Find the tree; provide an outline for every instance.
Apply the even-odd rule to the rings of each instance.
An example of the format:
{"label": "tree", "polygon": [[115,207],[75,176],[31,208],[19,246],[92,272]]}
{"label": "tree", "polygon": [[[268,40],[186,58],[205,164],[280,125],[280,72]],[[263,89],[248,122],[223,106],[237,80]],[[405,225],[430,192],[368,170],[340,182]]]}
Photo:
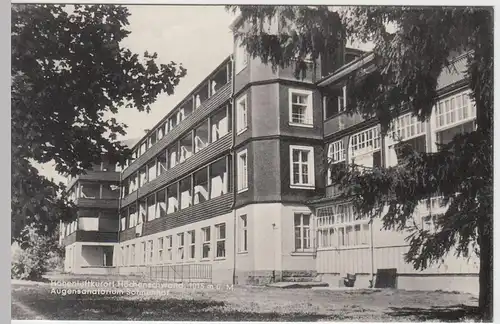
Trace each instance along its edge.
{"label": "tree", "polygon": [[148,112],[159,94],[164,92],[171,95],[186,71],[182,66],[173,62],[166,64],[156,64],[157,54],[145,53],[142,57],[121,46],[120,42],[131,33],[127,30],[129,12],[126,7],[110,5],[75,6],[17,4],[12,6],[11,31],[11,68],[12,194],[12,219],[13,225],[12,240],[18,239],[23,226],[34,222],[51,226],[57,219],[66,214],[68,205],[60,194],[63,188],[40,175],[32,165],[33,160],[41,164],[54,160],[56,171],[74,176],[83,172],[95,163],[100,163],[104,155],[112,162],[123,163],[130,152],[116,140],[118,134],[124,135],[127,127],[111,116],[126,108],[132,108]]}
{"label": "tree", "polygon": [[[492,132],[493,114],[493,12],[491,8],[468,7],[446,8],[384,7],[353,7],[340,10],[318,6],[299,7],[257,6],[229,6],[229,10],[239,9],[243,20],[254,24],[249,30],[239,33],[247,50],[252,57],[258,57],[276,67],[288,64],[295,55],[296,74],[305,73],[301,59],[309,54],[316,60],[331,46],[343,44],[335,41],[339,35],[374,44],[373,48],[375,71],[367,75],[355,73],[349,77],[348,85],[350,102],[347,108],[349,114],[359,113],[366,118],[378,118],[384,135],[389,130],[392,119],[407,108],[422,121],[428,119],[437,98],[437,79],[443,69],[448,68],[453,53],[468,53],[466,75],[472,92],[471,97],[477,108],[477,130],[467,134],[458,135],[448,144],[441,147],[438,153],[419,153],[404,144],[397,150],[402,158],[397,166],[389,168],[380,167],[362,171],[354,165],[348,168],[334,168],[332,179],[344,189],[341,197],[353,199],[354,207],[361,213],[381,218],[386,229],[410,230],[409,243],[411,248],[404,258],[418,269],[425,268],[454,249],[459,256],[466,257],[475,252],[479,253],[480,261],[479,281],[480,285],[479,308],[483,320],[491,320],[493,303],[493,232],[493,193]],[[408,226],[419,201],[425,200],[434,194],[441,195],[449,206],[446,213],[438,219],[435,233]],[[293,23],[279,34],[270,36],[260,25],[278,12]]]}

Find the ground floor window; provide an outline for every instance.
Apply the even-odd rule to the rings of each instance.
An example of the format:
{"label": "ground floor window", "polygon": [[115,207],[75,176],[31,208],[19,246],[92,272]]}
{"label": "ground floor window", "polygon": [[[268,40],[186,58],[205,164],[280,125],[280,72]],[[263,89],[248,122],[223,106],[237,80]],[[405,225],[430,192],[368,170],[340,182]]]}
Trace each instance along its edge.
{"label": "ground floor window", "polygon": [[184,260],[184,243],[185,245],[184,238],[184,233],[180,233],[178,234],[177,235],[177,244],[178,248],[177,253],[177,260],[182,261],[180,260]]}
{"label": "ground floor window", "polygon": [[311,245],[310,224],[311,215],[307,213],[294,213],[295,241],[295,251],[305,251],[311,249]]}
{"label": "ground floor window", "polygon": [[216,257],[219,258],[224,258],[226,255],[226,225],[224,224],[219,224],[215,226],[216,232]]}
{"label": "ground floor window", "polygon": [[210,258],[211,242],[211,228],[209,227],[204,227],[206,228],[202,228],[202,259],[206,259]]}

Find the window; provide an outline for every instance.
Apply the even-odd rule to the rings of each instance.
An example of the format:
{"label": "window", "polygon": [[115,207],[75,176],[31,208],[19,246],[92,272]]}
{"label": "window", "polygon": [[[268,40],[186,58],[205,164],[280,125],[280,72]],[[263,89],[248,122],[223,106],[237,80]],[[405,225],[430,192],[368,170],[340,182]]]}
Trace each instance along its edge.
{"label": "window", "polygon": [[147,206],[146,199],[141,199],[139,202],[139,213],[138,224],[141,224],[145,222],[147,218]]}
{"label": "window", "polygon": [[375,126],[366,130],[364,130],[351,136],[349,140],[350,157],[351,157],[353,163],[362,167],[371,168],[378,166],[381,166],[382,158],[381,159],[380,140],[380,130],[379,126]]}
{"label": "window", "polygon": [[180,193],[180,209],[184,209],[192,205],[191,186],[191,176],[188,176],[180,181],[179,187]]}
{"label": "window", "polygon": [[147,148],[147,143],[146,141],[144,142],[140,145],[139,150],[138,156],[140,156],[146,152]]}
{"label": "window", "polygon": [[102,191],[101,198],[104,199],[115,199],[119,198],[119,186],[113,184],[107,183],[102,183],[101,189]]}
{"label": "window", "polygon": [[154,244],[153,240],[149,240],[147,244],[148,255],[148,259],[147,260],[148,264],[152,264],[154,259]]}
{"label": "window", "polygon": [[[345,153],[344,142],[343,140],[339,140],[328,145],[328,153],[327,160],[329,165],[334,164],[345,162],[346,157]],[[327,185],[331,185],[332,183],[332,178],[331,169],[332,168],[328,167],[327,174]]]}
{"label": "window", "polygon": [[456,135],[461,134],[469,133],[474,131],[476,127],[476,126],[474,121],[470,121],[463,124],[458,125],[441,131],[437,131],[436,134],[436,142],[441,145],[444,145],[450,143]]}
{"label": "window", "polygon": [[206,259],[210,258],[211,242],[211,227],[206,227],[201,229],[202,233],[202,259]]}
{"label": "window", "polygon": [[248,120],[247,114],[248,110],[247,109],[247,96],[245,95],[243,96],[237,100],[236,107],[236,115],[237,119],[236,122],[236,130],[238,134],[242,132],[247,129],[247,118]]}
{"label": "window", "polygon": [[225,107],[222,109],[214,115],[210,117],[211,133],[211,142],[214,142],[218,140],[228,133],[229,129],[229,125],[228,121],[229,119],[227,115],[227,107]]}
{"label": "window", "polygon": [[148,146],[151,147],[157,142],[157,136],[156,132],[153,132],[148,139]]}
{"label": "window", "polygon": [[194,173],[194,199],[193,204],[196,204],[201,203],[209,199],[208,184],[208,169],[209,168],[205,167],[200,170]]}
{"label": "window", "polygon": [[177,143],[168,148],[167,150],[169,162],[169,168],[174,168],[177,163]]}
{"label": "window", "polygon": [[80,198],[95,199],[101,198],[100,197],[100,184],[98,183],[82,183],[80,186]]}
{"label": "window", "polygon": [[290,159],[291,163],[290,172],[290,184],[292,188],[314,188],[315,183],[314,178],[314,151],[313,147],[297,146],[290,145]]}
{"label": "window", "polygon": [[147,197],[147,220],[150,221],[151,221],[157,218],[156,211],[156,207],[155,194],[154,194]]}
{"label": "window", "polygon": [[247,150],[245,149],[237,154],[238,163],[237,166],[237,171],[238,179],[237,177],[238,192],[240,192],[244,191],[248,189],[248,179],[247,158]]}
{"label": "window", "polygon": [[127,228],[127,217],[128,209],[123,209],[121,213],[120,224],[120,230],[123,231]]}
{"label": "window", "polygon": [[141,242],[142,260],[142,264],[145,265],[147,260],[147,249],[146,242],[142,241],[144,242]]}
{"label": "window", "polygon": [[167,169],[167,160],[166,151],[163,151],[162,153],[157,156],[157,175],[160,175],[164,173]]}
{"label": "window", "polygon": [[166,215],[166,190],[164,189],[162,189],[156,193],[156,218],[163,217]]}
{"label": "window", "polygon": [[193,149],[192,144],[193,146],[192,139],[192,132],[190,132],[180,140],[180,144],[179,163],[183,162],[187,159],[192,156]]}
{"label": "window", "polygon": [[175,183],[167,187],[167,214],[170,214],[175,212],[179,210],[178,195],[178,190],[177,183]]}
{"label": "window", "polygon": [[157,135],[158,141],[162,139],[166,134],[166,125],[167,127],[166,123],[161,124],[157,131]]}
{"label": "window", "polygon": [[199,125],[195,130],[194,136],[194,141],[195,153],[199,152],[201,150],[207,146],[209,142],[209,138],[208,129],[209,125],[208,121],[205,121]]}
{"label": "window", "polygon": [[165,238],[161,237],[157,239],[158,249],[158,263],[162,263],[164,261],[163,257],[164,258],[163,252],[164,246],[164,239]]}
{"label": "window", "polygon": [[137,206],[134,204],[129,207],[129,220],[130,218],[129,224],[129,228],[131,228],[137,225],[138,221]]}
{"label": "window", "polygon": [[313,124],[312,107],[312,92],[304,90],[289,89],[289,123],[293,125],[304,126],[311,126],[311,128]]}
{"label": "window", "polygon": [[351,204],[339,204],[336,205],[318,208],[316,211],[317,217],[317,228],[319,248],[337,248],[342,247],[365,246],[369,244],[370,234],[369,219],[365,216],[356,215]]}
{"label": "window", "polygon": [[195,230],[190,230],[192,231],[188,231],[189,243],[189,251],[188,258],[192,260],[193,259],[195,259],[195,255],[196,249],[195,241],[196,239]]}
{"label": "window", "polygon": [[131,244],[130,251],[130,264],[132,265],[136,265],[136,259],[135,255],[136,253],[135,248],[136,250],[135,244]]}
{"label": "window", "polygon": [[410,144],[413,148],[419,152],[426,152],[426,123],[418,121],[417,117],[409,113],[395,118],[391,126],[393,130],[388,133],[386,140],[387,148],[387,157],[386,166],[392,166],[397,165],[398,161],[396,150],[398,144],[406,143]]}
{"label": "window", "polygon": [[248,242],[247,221],[247,215],[240,215],[239,220],[239,244],[238,251],[241,252],[246,252],[248,248]]}
{"label": "window", "polygon": [[178,249],[177,256],[177,260],[184,260],[184,243],[185,245],[184,238],[184,233],[180,233],[178,234],[177,235],[177,243]]}
{"label": "window", "polygon": [[146,165],[139,170],[139,188],[143,186],[148,182],[147,179]]}
{"label": "window", "polygon": [[226,158],[222,158],[215,162],[210,165],[210,186],[211,190],[210,195],[210,199],[215,198],[227,193],[228,191],[228,175],[226,162]]}
{"label": "window", "polygon": [[226,254],[226,248],[225,244],[226,236],[226,228],[225,224],[217,224],[219,225],[215,225],[216,235],[216,258],[225,258]]}
{"label": "window", "polygon": [[123,261],[123,265],[128,266],[129,264],[129,260],[130,246],[129,245],[125,246],[125,248]]}
{"label": "window", "polygon": [[311,249],[310,228],[310,223],[311,215],[303,213],[294,214],[295,238],[295,251],[305,251]]}
{"label": "window", "polygon": [[235,73],[237,74],[240,72],[247,66],[248,62],[248,54],[243,44],[242,43],[241,39],[237,39],[236,41],[235,48]]}
{"label": "window", "polygon": [[476,115],[476,108],[474,103],[470,99],[469,91],[465,91],[456,95],[450,96],[440,100],[436,105],[435,121],[436,123],[436,130],[438,130],[468,121],[474,119]]}
{"label": "window", "polygon": [[167,236],[166,237],[166,260],[168,261],[172,261],[172,250],[173,240],[171,235]]}
{"label": "window", "polygon": [[148,163],[148,181],[151,181],[155,179],[157,174],[156,165],[156,159],[154,159]]}
{"label": "window", "polygon": [[136,171],[129,179],[130,183],[129,185],[130,189],[130,193],[131,193],[137,190],[138,188],[137,184],[138,180],[138,174]]}

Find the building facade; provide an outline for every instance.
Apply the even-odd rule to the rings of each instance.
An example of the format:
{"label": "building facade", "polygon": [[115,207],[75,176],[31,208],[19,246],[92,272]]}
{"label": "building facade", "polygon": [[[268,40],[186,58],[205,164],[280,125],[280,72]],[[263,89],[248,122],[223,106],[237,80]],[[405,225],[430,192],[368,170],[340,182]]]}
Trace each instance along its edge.
{"label": "building facade", "polygon": [[[350,205],[337,199],[338,188],[330,181],[327,162],[342,163],[350,161],[367,166],[397,164],[393,147],[397,141],[407,140],[426,152],[437,149],[434,143],[449,141],[456,132],[472,130],[475,116],[474,107],[467,96],[467,85],[462,74],[444,70],[439,83],[441,98],[429,122],[419,123],[410,114],[397,118],[394,136],[381,137],[376,120],[364,120],[358,116],[347,116],[343,111],[346,104],[345,78],[357,69],[370,67],[371,54],[347,49],[332,64],[309,63],[307,77],[297,80],[291,68],[273,69],[256,58],[249,57],[235,37],[234,53],[227,58],[133,147],[133,156],[120,172],[96,170],[74,180],[68,190],[75,190],[75,198],[79,208],[78,219],[64,227],[62,240],[66,247],[66,270],[70,272],[131,274],[164,271],[172,266],[181,266],[181,271],[198,271],[208,268],[211,282],[247,284],[294,280],[321,280],[337,287],[346,273],[357,274],[356,285],[368,287],[379,269],[396,269],[397,288],[423,287],[460,290],[466,283],[474,289],[478,272],[477,260],[449,259],[442,266],[416,272],[402,259],[407,247],[402,233],[380,231],[380,223],[355,218]],[[112,184],[121,188],[109,197],[107,187]],[[432,219],[424,218],[422,226],[432,226]],[[465,65],[465,58],[458,57],[455,63]],[[237,20],[232,28],[246,28]],[[114,225],[106,228],[107,219],[113,219]],[[442,207],[437,203],[430,206],[441,212]],[[90,204],[89,192],[91,186],[94,198]]]}

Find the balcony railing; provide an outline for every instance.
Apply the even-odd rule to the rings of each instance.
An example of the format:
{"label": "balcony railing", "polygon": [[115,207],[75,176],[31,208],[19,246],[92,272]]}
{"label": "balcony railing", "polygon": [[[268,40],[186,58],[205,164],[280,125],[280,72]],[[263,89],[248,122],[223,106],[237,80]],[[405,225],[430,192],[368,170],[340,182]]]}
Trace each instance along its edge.
{"label": "balcony railing", "polygon": [[128,266],[122,267],[120,272],[135,275],[149,279],[171,282],[181,282],[186,283],[197,282],[212,283],[212,264],[179,264],[177,265],[150,265]]}

